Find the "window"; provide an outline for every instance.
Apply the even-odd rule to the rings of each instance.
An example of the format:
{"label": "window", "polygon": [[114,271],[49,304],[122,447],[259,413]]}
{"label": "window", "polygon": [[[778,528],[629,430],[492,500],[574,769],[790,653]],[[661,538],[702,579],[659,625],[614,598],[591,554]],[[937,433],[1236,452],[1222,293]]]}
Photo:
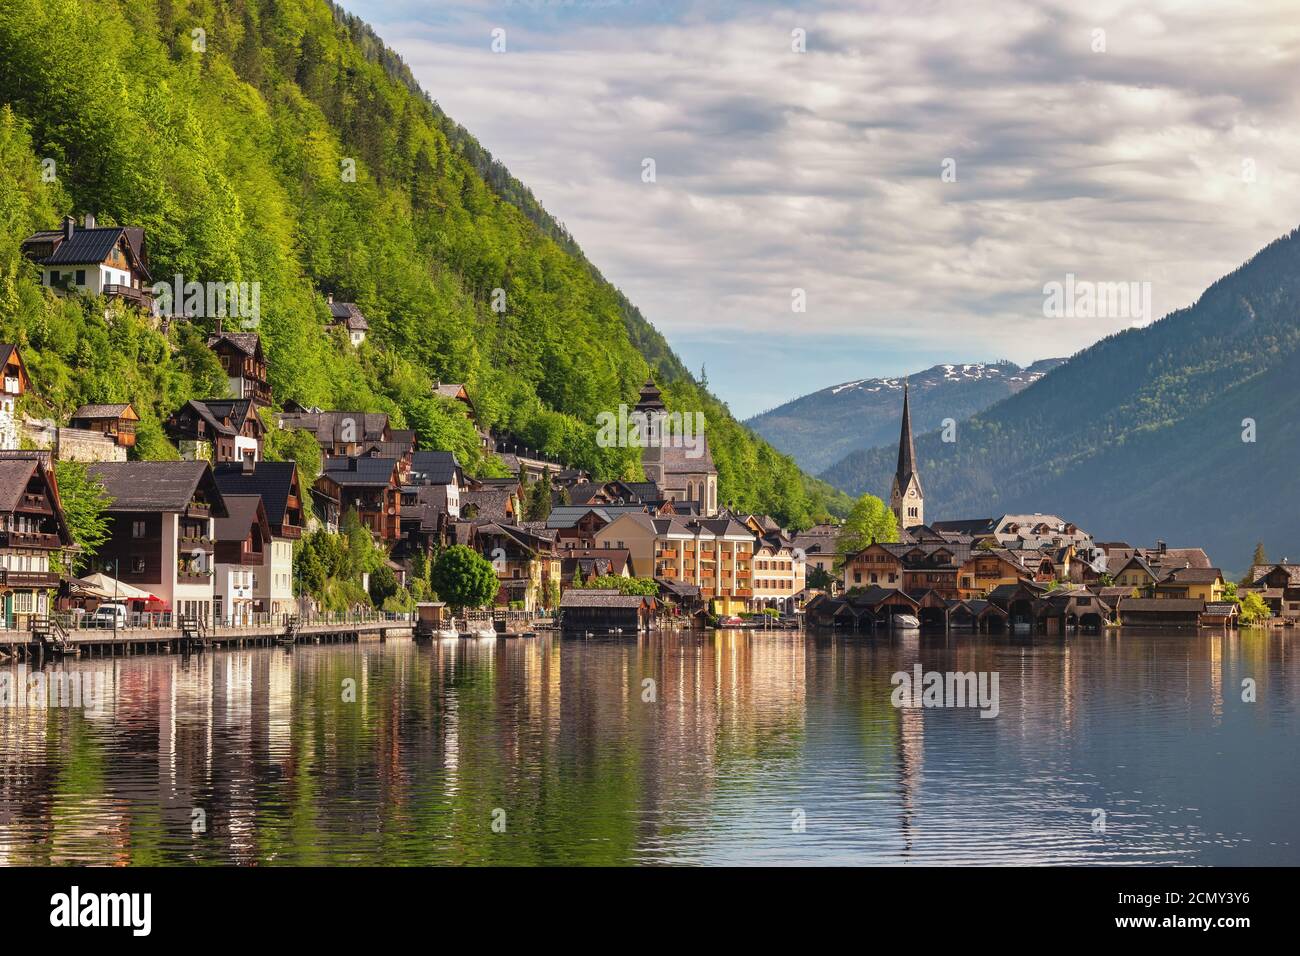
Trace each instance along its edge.
{"label": "window", "polygon": [[141,539],[145,537],[146,531],[146,521],[134,521],[132,524],[132,537],[136,539]]}
{"label": "window", "polygon": [[86,274],[84,269],[75,271],[75,280],[76,284],[84,286],[86,281]]}
{"label": "window", "polygon": [[132,573],[139,574],[143,574],[145,570],[145,562],[143,558],[137,557],[132,559],[132,563],[131,567]]}

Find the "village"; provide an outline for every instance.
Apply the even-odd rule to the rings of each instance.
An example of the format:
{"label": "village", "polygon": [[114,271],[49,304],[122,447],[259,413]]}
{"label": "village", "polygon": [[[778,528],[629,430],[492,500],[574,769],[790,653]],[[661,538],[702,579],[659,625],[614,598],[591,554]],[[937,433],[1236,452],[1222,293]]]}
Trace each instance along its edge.
{"label": "village", "polygon": [[[719,501],[718,474],[703,434],[692,445],[653,440],[642,447],[643,481],[604,480],[482,429],[483,449],[498,458],[511,477],[472,477],[452,451],[424,447],[415,429],[394,427],[387,414],[283,404],[276,411],[267,359],[256,331],[225,331],[219,318],[206,343],[227,374],[228,394],[193,397],[171,412],[164,426],[179,460],[136,460],[132,455],[139,415],[129,402],[85,403],[63,421],[23,414],[19,400],[38,390],[17,344],[0,344],[4,368],[0,413],[0,588],[8,654],[31,642],[58,645],[76,630],[176,628],[183,619],[200,631],[258,625],[291,634],[324,614],[302,580],[303,537],[321,529],[353,540],[358,528],[383,558],[362,574],[356,611],[432,624],[438,634],[460,635],[455,618],[485,622],[475,633],[535,633],[540,626],[591,634],[699,627],[819,627],[1053,634],[1100,632],[1109,627],[1223,628],[1300,619],[1300,563],[1256,563],[1242,582],[1229,582],[1202,548],[1100,541],[1065,518],[1039,513],[928,521],[905,390],[896,470],[889,498],[898,540],[854,541],[841,524],[788,530],[768,515],[736,513]],[[22,249],[41,268],[43,285],[62,294],[97,295],[143,311],[152,307],[144,230],[67,219],[59,227],[29,236]],[[55,472],[59,462],[80,462],[106,495],[107,535],[91,554],[73,540]],[[455,550],[472,552],[496,577],[477,599],[430,592],[430,569]],[[308,433],[315,441],[316,462],[267,459],[270,429]],[[354,347],[364,342],[369,327],[360,307],[323,292],[331,316]],[[644,422],[669,418],[661,391],[647,379],[634,410]],[[463,383],[437,383],[436,392],[475,419],[473,397]],[[399,592],[411,599],[401,608],[386,599]]]}

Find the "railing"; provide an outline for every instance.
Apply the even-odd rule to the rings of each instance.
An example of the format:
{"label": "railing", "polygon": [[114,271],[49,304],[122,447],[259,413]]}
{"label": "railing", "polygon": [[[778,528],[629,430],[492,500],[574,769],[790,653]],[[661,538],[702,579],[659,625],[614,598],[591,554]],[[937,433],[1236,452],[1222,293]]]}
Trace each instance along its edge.
{"label": "railing", "polygon": [[[414,612],[386,612],[373,610],[354,612],[297,613],[252,612],[214,623],[209,616],[197,618],[207,628],[216,632],[264,631],[269,627],[287,626],[290,620],[296,618],[298,628],[325,625],[346,625],[414,622]],[[125,617],[126,624],[115,627],[112,618],[95,620],[90,613],[79,614],[64,612],[54,616],[58,623],[68,632],[107,631],[174,630],[180,626],[181,618],[193,615],[180,615],[169,612],[130,612]]]}
{"label": "railing", "polygon": [[153,299],[150,291],[119,284],[105,284],[102,288],[102,294],[107,297],[117,296],[129,300],[135,304],[147,307],[151,306]]}

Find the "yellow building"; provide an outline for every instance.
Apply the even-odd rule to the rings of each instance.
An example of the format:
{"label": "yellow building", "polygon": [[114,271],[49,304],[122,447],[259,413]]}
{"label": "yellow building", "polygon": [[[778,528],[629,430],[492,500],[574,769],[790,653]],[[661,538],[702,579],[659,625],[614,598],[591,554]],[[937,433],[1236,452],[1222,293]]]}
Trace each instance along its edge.
{"label": "yellow building", "polygon": [[958,574],[958,596],[962,600],[982,598],[999,585],[1015,585],[1031,575],[1009,552],[1001,550],[977,549],[972,551],[967,559],[961,564]]}
{"label": "yellow building", "polygon": [[1173,570],[1150,588],[1155,598],[1191,599],[1209,602],[1218,602],[1224,599],[1225,582],[1218,568],[1202,568],[1184,567]]}
{"label": "yellow building", "polygon": [[654,516],[639,512],[623,514],[595,533],[596,545],[602,548],[625,548],[631,553],[632,569],[634,576],[659,578],[700,587],[700,597],[717,615],[739,614],[753,597],[752,572],[755,538],[748,528],[731,518],[694,518],[686,516]]}
{"label": "yellow building", "polygon": [[758,610],[768,607],[791,612],[794,608],[794,596],[805,590],[806,562],[792,545],[780,545],[760,539],[753,560],[753,593],[750,610]]}

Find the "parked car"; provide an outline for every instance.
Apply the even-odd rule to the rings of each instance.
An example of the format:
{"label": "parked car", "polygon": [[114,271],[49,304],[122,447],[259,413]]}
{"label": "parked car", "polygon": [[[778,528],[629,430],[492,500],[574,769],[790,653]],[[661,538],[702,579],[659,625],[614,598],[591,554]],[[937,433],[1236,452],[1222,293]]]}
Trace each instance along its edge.
{"label": "parked car", "polygon": [[94,628],[123,628],[127,626],[128,616],[125,605],[109,603],[100,605],[86,620],[86,626]]}

